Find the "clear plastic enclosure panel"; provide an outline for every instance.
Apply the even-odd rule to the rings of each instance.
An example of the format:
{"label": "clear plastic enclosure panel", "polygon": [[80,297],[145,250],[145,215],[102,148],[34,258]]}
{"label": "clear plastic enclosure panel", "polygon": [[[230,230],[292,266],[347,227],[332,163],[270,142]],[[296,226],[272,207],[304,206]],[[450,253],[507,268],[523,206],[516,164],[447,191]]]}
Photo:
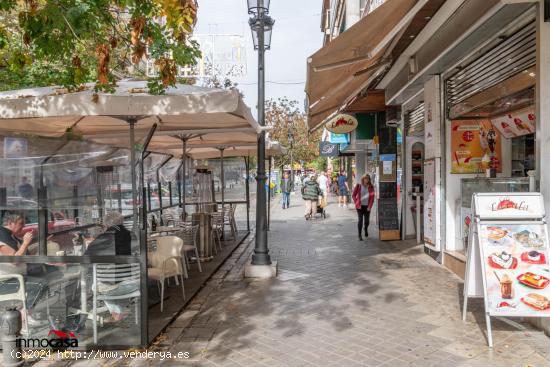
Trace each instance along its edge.
{"label": "clear plastic enclosure panel", "polygon": [[[134,264],[14,264],[5,264],[0,264],[3,271],[0,277],[0,307],[15,306],[23,313],[24,320],[21,341],[24,348],[46,349],[54,346],[48,340],[59,338],[72,339],[69,346],[80,348],[93,345],[113,347],[137,346],[141,344],[141,313],[140,264]],[[24,297],[18,292],[22,286],[25,290]],[[97,314],[95,321],[91,315]]]}

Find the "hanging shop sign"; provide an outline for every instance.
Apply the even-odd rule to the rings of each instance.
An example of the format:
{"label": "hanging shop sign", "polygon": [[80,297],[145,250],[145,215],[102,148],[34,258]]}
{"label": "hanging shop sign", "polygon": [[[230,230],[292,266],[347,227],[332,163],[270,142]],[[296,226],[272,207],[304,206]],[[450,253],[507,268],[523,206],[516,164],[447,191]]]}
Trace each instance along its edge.
{"label": "hanging shop sign", "polygon": [[529,134],[535,133],[536,129],[536,119],[534,107],[530,107],[491,119],[493,125],[504,137],[508,139]]}
{"label": "hanging shop sign", "polygon": [[329,141],[330,143],[341,144],[349,144],[350,142],[350,138],[349,134],[341,134],[329,133]]}
{"label": "hanging shop sign", "polygon": [[476,219],[476,231],[470,231],[464,292],[463,320],[467,311],[468,298],[484,297],[489,346],[492,346],[490,317],[550,317],[550,284],[548,236],[546,226],[543,200],[540,193],[476,193],[472,199],[472,207],[473,215]]}
{"label": "hanging shop sign", "polygon": [[438,157],[441,157],[440,129],[441,125],[440,94],[440,78],[436,75],[426,82],[424,86],[424,125],[425,159],[430,159]]}
{"label": "hanging shop sign", "polygon": [[353,131],[357,128],[358,124],[357,119],[353,116],[345,114],[339,114],[330,120],[326,123],[325,128],[330,132],[338,134],[344,134],[349,133]]}
{"label": "hanging shop sign", "polygon": [[489,120],[453,120],[451,124],[451,156],[452,162],[451,169],[451,173],[456,174],[463,174],[482,173],[492,165],[497,168],[497,172],[502,172],[501,145],[501,136],[493,127]]}
{"label": "hanging shop sign", "polygon": [[332,143],[328,142],[321,142],[319,143],[320,155],[322,157],[334,157],[338,156],[339,152],[339,145],[337,144]]}

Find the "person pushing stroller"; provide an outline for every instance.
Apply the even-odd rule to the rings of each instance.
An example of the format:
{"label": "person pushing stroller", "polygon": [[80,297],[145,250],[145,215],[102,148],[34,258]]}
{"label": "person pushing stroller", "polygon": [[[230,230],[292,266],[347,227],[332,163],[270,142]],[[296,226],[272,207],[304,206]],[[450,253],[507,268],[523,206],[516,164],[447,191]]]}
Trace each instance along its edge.
{"label": "person pushing stroller", "polygon": [[319,195],[321,195],[321,191],[318,183],[317,182],[317,178],[314,174],[309,180],[307,180],[302,188],[302,197],[305,202],[305,219],[308,220],[314,216],[317,211],[317,204],[319,199]]}

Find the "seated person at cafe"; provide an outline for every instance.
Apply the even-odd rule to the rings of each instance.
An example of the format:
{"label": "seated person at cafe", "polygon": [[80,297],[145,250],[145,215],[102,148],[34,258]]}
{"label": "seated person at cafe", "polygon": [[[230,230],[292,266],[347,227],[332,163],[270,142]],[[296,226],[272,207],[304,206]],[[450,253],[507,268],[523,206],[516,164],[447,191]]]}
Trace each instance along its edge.
{"label": "seated person at cafe", "polygon": [[[123,216],[118,212],[108,212],[103,219],[103,227],[106,229],[90,243],[85,251],[85,255],[93,256],[124,255],[131,255],[131,251],[132,233],[125,228]],[[98,292],[104,295],[108,295],[112,296],[128,294],[134,292],[139,289],[139,281],[128,281],[116,282],[116,276],[113,282],[98,284]],[[128,299],[104,301],[111,315],[111,319],[104,322],[115,322],[124,319],[127,315]],[[127,266],[126,264],[112,265],[121,268]]]}
{"label": "seated person at cafe", "polygon": [[[5,256],[23,256],[28,255],[27,251],[29,246],[33,241],[33,236],[31,232],[27,232],[20,240],[15,234],[21,232],[25,224],[25,218],[23,214],[18,212],[12,212],[4,214],[3,221],[3,225],[0,229],[0,255]],[[26,275],[29,273],[26,264],[17,263],[9,264],[5,263],[0,265],[0,274],[6,275],[15,274],[25,275],[26,305],[28,310],[32,310],[43,297],[47,295],[48,285],[46,280],[39,277]],[[8,294],[17,292],[19,284],[16,279],[8,279],[0,283],[0,294]],[[37,326],[46,323],[46,320],[36,320],[29,315],[28,320],[29,326]]]}
{"label": "seated person at cafe", "polygon": [[131,255],[131,248],[132,236],[131,232],[126,229],[124,225],[124,217],[119,212],[114,211],[110,212],[107,212],[103,220],[103,225],[104,231],[93,240],[88,246],[85,255],[105,256],[108,255]]}

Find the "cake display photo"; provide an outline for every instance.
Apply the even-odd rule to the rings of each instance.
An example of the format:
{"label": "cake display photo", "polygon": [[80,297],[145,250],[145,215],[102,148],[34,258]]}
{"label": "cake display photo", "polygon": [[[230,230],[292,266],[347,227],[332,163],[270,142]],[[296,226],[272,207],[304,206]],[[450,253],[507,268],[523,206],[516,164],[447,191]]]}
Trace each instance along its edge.
{"label": "cake display photo", "polygon": [[518,264],[518,260],[510,254],[505,251],[498,253],[494,253],[489,256],[488,261],[489,266],[493,268],[500,269],[515,269]]}
{"label": "cake display photo", "polygon": [[533,251],[527,251],[522,253],[520,259],[521,257],[521,261],[526,263],[533,264],[546,264],[546,257],[544,253],[536,250],[531,250]]}

